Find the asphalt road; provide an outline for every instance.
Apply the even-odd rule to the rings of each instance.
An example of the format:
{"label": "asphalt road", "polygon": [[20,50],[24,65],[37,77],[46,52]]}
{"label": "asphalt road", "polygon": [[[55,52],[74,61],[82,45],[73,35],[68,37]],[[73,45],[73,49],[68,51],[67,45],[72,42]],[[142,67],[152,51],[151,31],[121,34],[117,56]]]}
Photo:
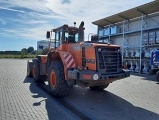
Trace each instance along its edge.
{"label": "asphalt road", "polygon": [[42,84],[38,85],[34,83],[32,78],[26,78],[26,72],[27,60],[4,59],[0,59],[0,120],[31,120],[35,119],[40,120],[48,120],[46,119],[55,120],[78,120],[82,119],[105,120],[159,120],[159,84],[154,80],[154,76],[143,75],[139,74],[135,74],[131,75],[131,77],[112,83],[102,92],[92,91],[87,88],[81,88],[77,86],[74,86],[69,96],[59,99],[53,97],[45,90],[41,89],[40,85],[47,89],[47,85]]}

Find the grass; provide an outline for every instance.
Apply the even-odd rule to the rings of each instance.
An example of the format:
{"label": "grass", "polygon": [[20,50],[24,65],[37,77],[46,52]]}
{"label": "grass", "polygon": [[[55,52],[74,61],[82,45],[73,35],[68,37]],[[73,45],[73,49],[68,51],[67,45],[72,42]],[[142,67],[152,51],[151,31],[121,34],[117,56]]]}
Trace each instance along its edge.
{"label": "grass", "polygon": [[3,54],[5,55],[0,54],[0,58],[13,58],[17,59],[30,58],[35,58],[37,56],[32,54],[24,55],[19,55],[7,54]]}

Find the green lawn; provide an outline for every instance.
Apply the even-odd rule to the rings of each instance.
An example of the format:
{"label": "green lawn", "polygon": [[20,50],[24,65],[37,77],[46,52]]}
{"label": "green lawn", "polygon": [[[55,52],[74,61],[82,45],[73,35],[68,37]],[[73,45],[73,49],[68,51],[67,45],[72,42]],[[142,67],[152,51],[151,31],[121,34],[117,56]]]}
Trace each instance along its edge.
{"label": "green lawn", "polygon": [[19,55],[7,54],[3,54],[5,55],[0,54],[0,58],[15,58],[19,59],[28,58],[35,58],[37,56],[32,54],[26,55]]}

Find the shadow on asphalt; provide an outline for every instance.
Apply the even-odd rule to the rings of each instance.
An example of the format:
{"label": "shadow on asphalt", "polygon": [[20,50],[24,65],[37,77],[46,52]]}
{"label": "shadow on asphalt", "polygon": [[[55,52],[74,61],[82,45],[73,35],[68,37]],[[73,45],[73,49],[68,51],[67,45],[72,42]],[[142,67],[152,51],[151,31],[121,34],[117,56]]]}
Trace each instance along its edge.
{"label": "shadow on asphalt", "polygon": [[156,79],[155,75],[143,74],[135,73],[131,72],[131,75],[142,77],[141,79],[144,80],[154,81],[157,82]]}
{"label": "shadow on asphalt", "polygon": [[[155,113],[145,109],[138,107],[135,106],[129,102],[118,96],[110,92],[106,91],[93,91],[87,88],[82,88],[75,86],[72,90],[69,96],[62,98],[64,100],[69,104],[85,114],[94,120],[118,120],[116,119],[125,120],[159,120],[159,115]],[[54,112],[56,108],[52,107],[51,104],[52,103],[52,99],[46,99],[43,101],[41,101],[38,103],[34,103],[33,105],[36,106],[40,105],[40,103],[41,102],[45,102],[47,113],[48,111],[48,118],[51,120],[54,118],[52,116],[58,114]],[[32,97],[36,98],[43,97],[47,95],[41,93],[37,87],[32,78],[25,78],[24,83],[31,83],[30,86],[30,91],[33,93],[35,93],[38,94]]]}
{"label": "shadow on asphalt", "polygon": [[104,119],[103,120],[107,119],[110,120],[118,120],[116,119],[125,120],[159,120],[159,115],[155,113],[150,111],[143,108],[137,107],[132,104],[124,99],[110,92],[103,90],[105,91],[93,91],[87,88],[85,89],[79,88],[81,87],[77,87],[71,92],[73,93],[69,96],[65,98],[70,104],[75,103],[74,106],[79,107],[80,110],[86,112],[91,115],[96,116],[95,118],[100,120]]}
{"label": "shadow on asphalt", "polygon": [[[36,99],[40,98],[44,98],[43,100],[33,103],[33,106],[40,106],[42,102],[45,102],[45,107],[47,112],[48,118],[49,120],[53,120],[57,119],[60,120],[61,118],[60,114],[57,108],[54,108],[57,106],[54,106],[55,102],[54,104],[52,100],[54,100],[50,98],[52,97],[48,95],[44,92],[39,91],[42,90],[37,86],[38,84],[34,83],[34,82],[33,78],[26,77],[23,83],[30,83],[30,87],[29,88],[31,93],[35,94],[31,96],[34,98],[38,98]],[[39,84],[44,84],[45,83],[41,83]]]}

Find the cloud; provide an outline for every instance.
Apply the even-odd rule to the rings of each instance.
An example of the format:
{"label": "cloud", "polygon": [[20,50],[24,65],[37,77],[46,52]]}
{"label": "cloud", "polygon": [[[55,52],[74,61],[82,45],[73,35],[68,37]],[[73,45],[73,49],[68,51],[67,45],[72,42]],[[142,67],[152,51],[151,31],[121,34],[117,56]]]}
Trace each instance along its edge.
{"label": "cloud", "polygon": [[40,12],[48,12],[48,10],[45,6],[45,0],[7,0],[3,1],[5,0],[0,0],[0,3],[3,3],[4,7],[10,8],[14,7],[18,7],[25,8]]}
{"label": "cloud", "polygon": [[62,4],[69,4],[70,2],[70,0],[62,0]]}
{"label": "cloud", "polygon": [[[85,23],[86,31],[85,30],[86,35],[84,36],[86,36],[91,32],[96,33],[97,29],[97,27],[93,25],[92,24],[91,22],[105,17],[110,15],[115,14],[134,7],[142,4],[146,2],[146,1],[141,1],[133,0],[131,1],[123,0],[121,5],[120,2],[122,1],[114,0],[115,1],[109,0],[105,1],[101,0],[70,0],[70,3],[68,4],[61,4],[62,0],[58,0],[50,1],[52,0],[47,0],[47,2],[46,7],[47,7],[58,14],[65,17],[67,23],[72,24],[75,20],[79,25],[82,20],[86,22]],[[149,1],[151,0],[147,0],[147,3]]]}
{"label": "cloud", "polygon": [[15,12],[25,13],[25,11],[18,10],[9,8],[4,7],[0,7],[0,9],[7,10]]}
{"label": "cloud", "polygon": [[[3,28],[4,29],[0,28],[1,31],[0,34],[7,35],[6,32],[9,32],[12,37],[23,37],[34,40],[38,40],[45,39],[45,34],[47,30],[51,30],[52,28],[60,26],[63,24],[67,24],[73,26],[73,22],[75,21],[77,22],[77,26],[79,26],[80,22],[83,21],[85,22],[85,38],[87,39],[89,33],[97,33],[97,26],[93,25],[92,22],[99,19],[103,18],[134,7],[151,1],[152,0],[133,0],[129,1],[127,0],[123,0],[121,5],[121,1],[117,0],[105,0],[107,1],[99,0],[15,0],[9,0],[3,1],[5,0],[0,0],[0,4],[3,4],[0,8],[1,9],[8,11],[15,12],[14,15],[16,16],[7,17],[6,15],[5,17],[0,15],[0,22],[1,24],[6,25],[6,29],[4,25]],[[7,24],[8,24],[11,23],[14,25],[11,27],[7,28]]]}
{"label": "cloud", "polygon": [[[31,40],[29,39],[38,40],[42,40],[46,39],[46,30],[47,32],[49,27],[48,25],[44,25],[42,26],[31,28],[27,28],[11,29],[4,29],[4,28],[2,29],[1,27],[0,32],[1,30],[0,34],[3,35],[7,35],[7,37],[12,37],[20,39],[27,39]],[[51,30],[50,28],[49,30]]]}

